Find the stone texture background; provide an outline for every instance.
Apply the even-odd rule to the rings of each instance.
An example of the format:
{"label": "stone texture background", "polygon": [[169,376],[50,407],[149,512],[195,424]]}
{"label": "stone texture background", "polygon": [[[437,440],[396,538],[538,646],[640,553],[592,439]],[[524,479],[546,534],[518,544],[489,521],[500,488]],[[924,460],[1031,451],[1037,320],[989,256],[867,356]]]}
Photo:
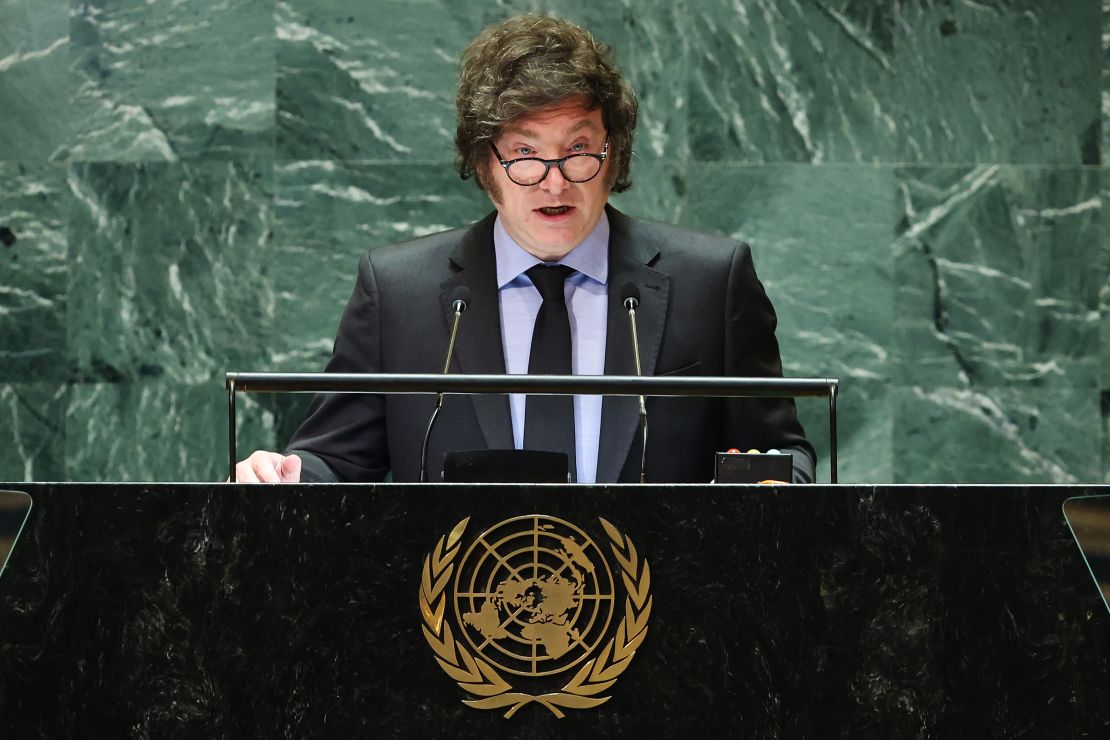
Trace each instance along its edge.
{"label": "stone texture background", "polygon": [[[787,375],[839,376],[842,482],[1109,482],[1110,253],[1101,213],[1110,183],[1102,163],[1110,146],[1110,0],[667,0],[542,2],[530,0],[0,0],[0,480],[212,480],[225,475],[224,370],[320,370],[363,251],[407,237],[469,223],[489,210],[484,195],[450,168],[457,53],[482,26],[518,11],[552,12],[577,20],[611,45],[642,100],[632,190],[613,201],[632,214],[747,239],[778,313]],[[299,397],[246,396],[239,437],[243,446],[281,445],[305,407]],[[823,403],[802,403],[803,418],[822,454],[827,448]]]}

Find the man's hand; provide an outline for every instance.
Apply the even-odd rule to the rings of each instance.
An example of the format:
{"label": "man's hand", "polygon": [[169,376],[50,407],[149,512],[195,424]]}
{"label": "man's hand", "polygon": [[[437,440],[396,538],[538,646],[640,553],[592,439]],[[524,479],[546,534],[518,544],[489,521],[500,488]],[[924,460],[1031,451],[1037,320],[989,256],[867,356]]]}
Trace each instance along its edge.
{"label": "man's hand", "polygon": [[259,450],[254,452],[246,459],[237,463],[236,468],[237,483],[290,483],[299,482],[301,470],[301,459],[295,455],[286,456],[279,453]]}

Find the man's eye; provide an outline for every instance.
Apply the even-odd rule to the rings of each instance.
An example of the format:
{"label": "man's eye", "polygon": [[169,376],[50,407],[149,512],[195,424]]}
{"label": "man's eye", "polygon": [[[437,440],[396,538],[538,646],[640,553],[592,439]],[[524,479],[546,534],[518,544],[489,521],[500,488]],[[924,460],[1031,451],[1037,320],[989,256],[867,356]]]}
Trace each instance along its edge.
{"label": "man's eye", "polygon": [[580,153],[586,151],[587,148],[585,143],[580,143],[575,144],[570,147],[571,153]]}
{"label": "man's eye", "polygon": [[522,146],[515,149],[515,151],[518,156],[525,157],[534,156],[535,150],[530,147]]}

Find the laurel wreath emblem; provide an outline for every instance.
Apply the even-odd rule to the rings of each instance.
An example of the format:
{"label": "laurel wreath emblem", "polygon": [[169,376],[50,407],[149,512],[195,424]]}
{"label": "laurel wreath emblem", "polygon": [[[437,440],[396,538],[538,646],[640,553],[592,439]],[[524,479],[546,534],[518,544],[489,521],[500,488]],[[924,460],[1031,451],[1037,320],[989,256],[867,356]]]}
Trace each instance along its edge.
{"label": "laurel wreath emblem", "polygon": [[445,592],[452,576],[462,536],[469,521],[469,516],[459,522],[446,536],[439,539],[433,551],[424,561],[419,599],[424,635],[442,669],[464,690],[476,698],[462,701],[469,707],[486,710],[508,708],[504,716],[509,719],[522,707],[533,702],[543,705],[558,718],[565,717],[564,709],[586,709],[599,706],[609,700],[610,696],[598,696],[613,686],[630,664],[635,652],[646,636],[652,601],[650,593],[650,570],[648,562],[639,558],[633,543],[604,518],[599,520],[609,538],[613,553],[621,568],[626,593],[625,612],[614,637],[609,640],[596,657],[587,661],[559,691],[538,695],[517,691],[480,655],[474,655],[460,642],[454,639],[450,624],[445,621],[447,598]]}

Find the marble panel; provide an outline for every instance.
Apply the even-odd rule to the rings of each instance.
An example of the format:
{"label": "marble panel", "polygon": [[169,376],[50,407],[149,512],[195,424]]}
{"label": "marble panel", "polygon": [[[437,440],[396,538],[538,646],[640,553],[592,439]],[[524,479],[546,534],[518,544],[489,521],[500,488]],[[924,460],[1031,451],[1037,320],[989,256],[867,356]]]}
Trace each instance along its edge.
{"label": "marble panel", "polygon": [[353,288],[359,260],[369,249],[473,223],[493,209],[486,195],[471,181],[462,181],[449,164],[415,165],[321,161],[282,163],[276,169],[277,194],[276,207],[278,242],[274,257],[274,274],[276,330],[266,363],[271,370],[320,371],[329,357],[339,320]]}
{"label": "marble panel", "polygon": [[[1100,349],[1100,376],[1102,424],[1101,432],[1102,446],[1102,482],[1110,482],[1110,270],[1108,270],[1100,292]],[[1101,215],[1101,245],[1104,253],[1110,251],[1110,218]],[[1105,167],[1100,170],[1102,181],[1101,202],[1104,208],[1110,201],[1110,181]],[[1110,2],[1107,1],[1105,18],[1110,29]],[[1104,114],[1104,135],[1109,119]],[[1104,97],[1104,106],[1110,102],[1110,97]],[[1110,76],[1110,65],[1106,66],[1106,72]],[[1110,96],[1110,87],[1103,95]],[[1106,49],[1110,53],[1110,43]]]}
{"label": "marble panel", "polygon": [[[884,380],[849,377],[841,379],[837,402],[837,470],[839,483],[894,483],[895,460],[893,443],[894,409],[890,384]],[[830,482],[830,433],[828,400],[824,398],[801,398],[796,401],[799,418],[805,428],[807,437],[814,446],[818,455],[817,481],[823,483]]]}
{"label": "marble panel", "polygon": [[292,159],[365,159],[453,162],[458,54],[477,33],[491,23],[520,12],[554,13],[580,23],[615,48],[617,59],[641,96],[639,155],[644,158],[684,157],[686,106],[681,92],[684,72],[684,34],[674,32],[683,17],[676,4],[653,1],[632,6],[630,0],[602,4],[579,0],[560,2],[533,0],[485,1],[461,5],[443,0],[346,0],[323,2],[317,1],[277,2],[277,156]]}
{"label": "marble panel", "polygon": [[1110,482],[1110,390],[1102,389],[1100,396],[1101,428],[1100,430],[1101,436],[1101,461],[1102,483]]}
{"label": "marble panel", "polygon": [[919,0],[898,3],[898,20],[894,27],[895,65],[898,81],[896,121],[899,141],[897,162],[981,162],[1099,164],[1101,20],[1099,0],[1068,0],[1048,4],[1037,0],[984,0],[956,3],[946,0]]}
{"label": "marble panel", "polygon": [[[895,213],[893,172],[890,168],[867,165],[833,165],[817,167],[793,165],[691,165],[688,226],[723,233],[751,244],[756,267],[779,317],[778,331],[785,375],[795,377],[834,377],[841,380],[838,431],[840,481],[885,482],[892,478],[891,412],[886,381],[891,373],[890,353],[894,288],[890,255]],[[820,456],[819,480],[828,480],[828,406],[824,400],[801,400],[798,411]]]}
{"label": "marble panel", "polygon": [[68,353],[76,379],[85,382],[120,382],[151,378],[198,383],[221,377],[223,372],[259,364],[267,356],[274,309],[271,220],[272,172],[238,163],[207,162],[190,165],[178,163],[94,163],[74,165],[69,182],[77,204],[68,224],[71,268]]}
{"label": "marble panel", "polygon": [[[68,407],[64,449],[66,479],[80,481],[183,481],[198,482],[222,480],[228,476],[228,444],[227,399],[222,383],[215,380],[202,385],[185,385],[160,381],[80,384],[73,386]],[[259,403],[260,396],[240,394],[237,399],[237,441],[240,459],[253,449],[275,449],[275,416]]]}
{"label": "marble panel", "polygon": [[66,156],[80,160],[122,160],[235,159],[272,151],[274,124],[274,29],[273,4],[265,0],[84,0],[73,3],[70,37],[79,90],[77,104],[84,110]]}
{"label": "marble panel", "polygon": [[786,375],[873,379],[887,378],[890,373],[891,313],[893,306],[891,247],[895,217],[894,180],[891,168],[865,165],[845,165],[814,167],[791,165],[715,165],[699,163],[691,166],[687,226],[728,235],[751,244],[757,271],[775,306],[779,320],[778,332]]}
{"label": "marble panel", "polygon": [[[1104,279],[1099,294],[1100,334],[1101,357],[1100,366],[1100,386],[1104,389],[1110,389],[1110,268],[1103,273]],[[1110,218],[1100,212],[1100,227],[1098,241],[1103,265],[1110,265]],[[1099,169],[1102,208],[1106,208],[1110,201],[1110,170],[1104,167]]]}
{"label": "marble panel", "polygon": [[900,384],[925,387],[997,387],[1001,386],[1095,388],[1099,373],[1099,293],[1107,281],[1107,251],[1101,241],[1099,174],[1094,168],[1043,168],[996,166],[908,168],[898,170],[902,217],[895,249],[896,305],[895,361]]}
{"label": "marble panel", "polygon": [[1102,74],[1101,109],[1101,127],[1102,133],[1100,158],[1099,163],[1105,165],[1110,157],[1110,1],[1102,0]]}
{"label": "marble panel", "polygon": [[0,384],[0,481],[65,481],[64,443],[67,426],[66,413],[69,392],[66,385],[35,382]]}
{"label": "marble panel", "polygon": [[18,160],[26,162],[40,162],[52,156],[69,138],[71,121],[70,100],[73,88],[67,51],[69,13],[65,0],[6,0],[0,7],[0,110],[4,119],[0,129],[0,160]]}
{"label": "marble panel", "polygon": [[407,4],[413,12],[396,12],[400,5],[390,8],[388,3],[368,3],[351,0],[336,2],[279,2],[276,6],[277,47],[276,51],[277,157],[295,159],[413,159],[451,162],[451,139],[453,132],[453,98],[451,94],[458,43],[442,18],[430,26],[426,21],[439,8],[437,3]]}
{"label": "marble panel", "polygon": [[66,283],[68,274],[66,228],[70,200],[64,165],[32,166],[0,161],[0,382],[37,382],[66,379]]}
{"label": "marble panel", "polygon": [[612,205],[628,215],[649,220],[675,224],[685,222],[688,203],[687,189],[688,161],[643,160],[634,158],[631,174],[633,187],[623,193],[614,194],[609,198]]}
{"label": "marble panel", "polygon": [[998,482],[1079,483],[1096,482],[1102,480],[1099,392],[1088,388],[986,388],[917,386],[897,388],[893,393],[895,476],[896,483],[994,483]]}
{"label": "marble panel", "polygon": [[895,4],[845,0],[803,2],[709,0],[690,5],[690,37],[698,41],[691,54],[689,83],[691,153],[699,161],[726,160],[752,162],[808,161],[817,163],[892,161],[897,145],[893,101],[897,84],[893,40],[896,17]]}

